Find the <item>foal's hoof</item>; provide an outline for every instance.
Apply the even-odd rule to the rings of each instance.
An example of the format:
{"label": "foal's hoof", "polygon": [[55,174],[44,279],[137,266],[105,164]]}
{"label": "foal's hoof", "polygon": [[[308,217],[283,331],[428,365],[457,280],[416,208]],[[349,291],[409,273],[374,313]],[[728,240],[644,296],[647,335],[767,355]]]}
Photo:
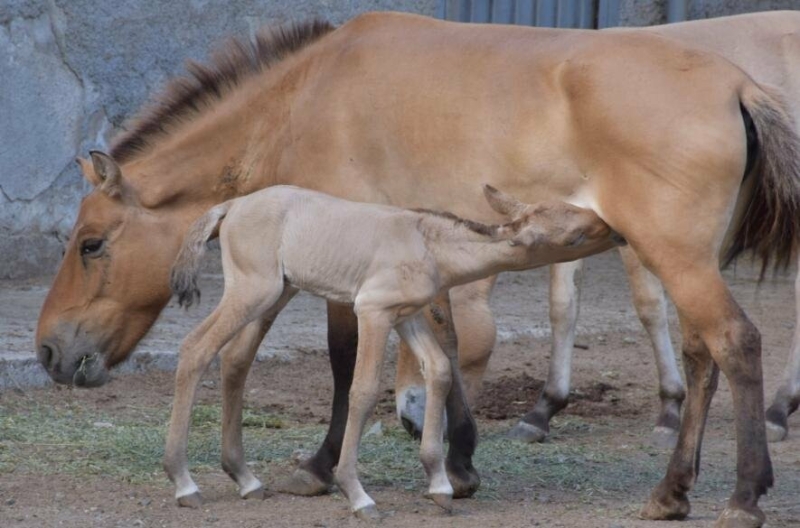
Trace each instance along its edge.
{"label": "foal's hoof", "polygon": [[690,511],[690,504],[688,499],[680,499],[673,497],[666,501],[656,498],[654,493],[646,504],[639,513],[640,518],[648,520],[682,520],[686,518]]}
{"label": "foal's hoof", "polygon": [[726,508],[718,518],[714,525],[715,528],[761,528],[765,521],[765,515],[759,508],[754,511],[747,511],[739,509]]}
{"label": "foal's hoof", "polygon": [[381,520],[381,516],[375,504],[369,505],[354,511],[354,515],[360,520],[368,522],[376,522]]}
{"label": "foal's hoof", "polygon": [[434,503],[443,509],[449,514],[453,512],[453,496],[449,494],[443,493],[433,493],[429,495],[434,502]]}
{"label": "foal's hoof", "polygon": [[299,466],[291,476],[281,480],[277,484],[274,488],[277,492],[303,496],[316,496],[325,494],[330,491],[330,485],[303,468]]}
{"label": "foal's hoof", "polygon": [[180,507],[185,507],[195,509],[199,509],[202,505],[202,500],[201,496],[199,492],[195,492],[188,495],[177,497],[177,502]]}
{"label": "foal's hoof", "polygon": [[656,426],[651,433],[650,440],[651,445],[657,448],[666,450],[669,449],[673,449],[677,446],[678,438],[678,431],[669,427],[661,426]]}
{"label": "foal's hoof", "polygon": [[479,489],[481,481],[479,474],[474,468],[468,469],[462,467],[457,469],[452,468],[448,463],[447,470],[447,476],[453,488],[453,498],[459,499],[471,497]]}
{"label": "foal's hoof", "polygon": [[537,426],[527,423],[523,421],[519,421],[508,433],[508,438],[519,441],[530,443],[542,442],[547,437],[548,433]]}
{"label": "foal's hoof", "polygon": [[766,427],[767,441],[773,443],[780,442],[786,439],[788,435],[788,429],[783,426],[770,421],[766,421]]}

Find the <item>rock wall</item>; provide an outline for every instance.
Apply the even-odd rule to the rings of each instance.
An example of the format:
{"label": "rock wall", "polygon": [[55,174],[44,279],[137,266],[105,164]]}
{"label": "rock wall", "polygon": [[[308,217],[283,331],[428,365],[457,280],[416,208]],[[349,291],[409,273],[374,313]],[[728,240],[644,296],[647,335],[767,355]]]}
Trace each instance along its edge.
{"label": "rock wall", "polygon": [[[52,273],[56,267],[81,197],[89,190],[72,160],[93,148],[104,148],[112,132],[145,101],[147,95],[162,85],[167,78],[181,71],[184,58],[204,59],[211,45],[228,35],[246,35],[262,25],[321,16],[338,24],[363,11],[392,9],[435,15],[442,0],[315,0],[138,0],[134,2],[87,0],[0,0],[0,279],[18,278]],[[691,0],[690,18],[696,18],[775,8],[800,8],[799,0]],[[620,21],[626,25],[645,25],[664,22],[666,1],[621,0]]]}
{"label": "rock wall", "polygon": [[392,9],[435,15],[436,0],[235,0],[223,2],[211,0],[138,0],[134,2],[87,0],[0,0],[0,280],[53,273],[58,263],[81,197],[89,191],[73,160],[93,148],[104,148],[112,132],[145,101],[147,96],[180,70],[185,59],[204,60],[211,46],[229,35],[247,35],[263,25],[319,17],[339,24],[363,11]]}

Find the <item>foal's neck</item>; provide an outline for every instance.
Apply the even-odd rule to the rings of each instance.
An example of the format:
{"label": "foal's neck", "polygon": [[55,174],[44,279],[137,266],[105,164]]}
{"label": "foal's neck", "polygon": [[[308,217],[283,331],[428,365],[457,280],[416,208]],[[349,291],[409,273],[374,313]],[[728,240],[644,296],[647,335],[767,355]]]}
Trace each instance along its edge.
{"label": "foal's neck", "polygon": [[524,265],[525,249],[518,246],[511,246],[508,239],[497,234],[500,226],[481,224],[454,218],[429,216],[423,219],[421,225],[427,241],[428,248],[436,261],[442,283],[442,288],[446,288],[470,282],[505,271],[516,269]]}

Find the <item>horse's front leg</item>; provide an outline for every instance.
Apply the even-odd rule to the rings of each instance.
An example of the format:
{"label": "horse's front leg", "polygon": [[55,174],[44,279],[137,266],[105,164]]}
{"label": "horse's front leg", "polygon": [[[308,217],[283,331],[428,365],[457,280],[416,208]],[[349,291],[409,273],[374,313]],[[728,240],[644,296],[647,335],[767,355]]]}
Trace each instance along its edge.
{"label": "horse's front leg", "polygon": [[[784,440],[788,434],[788,416],[795,412],[800,404],[800,324],[796,324],[792,344],[788,360],[783,373],[783,380],[775,395],[772,403],[766,413],[768,441],[777,442]],[[796,308],[795,317],[800,322],[800,267],[798,267],[797,275],[795,281],[795,298]],[[798,262],[800,262],[800,253],[798,253]]]}
{"label": "horse's front leg", "polygon": [[351,305],[328,302],[327,308],[328,320],[328,336],[329,356],[334,382],[334,391],[330,424],[325,439],[317,451],[311,458],[304,460],[290,477],[277,484],[276,491],[298,495],[311,496],[327,493],[334,482],[333,469],[339,461],[348,413],[348,401],[356,359],[358,340],[358,322]]}
{"label": "horse's front leg", "polygon": [[259,346],[278,314],[298,291],[288,288],[277,303],[264,317],[249,324],[238,333],[221,351],[221,371],[223,403],[222,408],[222,468],[239,486],[240,496],[245,499],[253,498],[264,499],[264,489],[262,484],[254,475],[246,463],[242,439],[242,413],[245,381]]}
{"label": "horse's front leg", "polygon": [[652,435],[652,441],[656,446],[672,448],[676,445],[679,431],[681,406],[685,396],[684,384],[681,378],[669,333],[665,294],[660,281],[644,267],[634,251],[627,245],[619,249],[630,282],[634,305],[640,320],[652,341],[659,379],[659,392],[661,407]]}
{"label": "horse's front leg", "polygon": [[392,317],[380,310],[364,310],[358,314],[358,328],[359,342],[353,380],[349,396],[349,409],[340,458],[335,474],[335,481],[349,501],[352,510],[360,519],[378,519],[379,515],[374,501],[364,490],[358,478],[357,469],[357,459],[361,436],[367,420],[378,401],[380,376],[384,358],[387,339],[394,322]]}
{"label": "horse's front leg", "polygon": [[523,416],[509,433],[511,438],[528,442],[538,442],[544,440],[549,433],[549,422],[554,415],[567,406],[570,388],[571,363],[575,337],[575,329],[579,310],[580,288],[583,266],[583,261],[579,260],[550,266],[550,318],[552,337],[552,344],[548,377],[543,390],[532,411]]}

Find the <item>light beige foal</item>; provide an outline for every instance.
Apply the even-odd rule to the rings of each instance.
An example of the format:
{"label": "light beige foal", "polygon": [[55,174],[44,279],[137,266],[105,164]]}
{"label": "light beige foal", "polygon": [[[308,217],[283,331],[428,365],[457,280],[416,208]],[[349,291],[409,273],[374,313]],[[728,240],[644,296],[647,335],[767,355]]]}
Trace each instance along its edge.
{"label": "light beige foal", "polygon": [[[619,239],[594,212],[557,201],[528,206],[486,185],[485,194],[493,209],[514,219],[510,224],[491,226],[463,220],[449,214],[351,202],[293,186],[277,186],[215,206],[191,227],[172,270],[171,286],[181,303],[190,306],[198,295],[196,279],[206,241],[219,231],[226,289],[217,308],[183,341],[177,373],[175,396],[164,461],[165,470],[176,485],[178,504],[197,507],[200,503],[199,491],[189,474],[186,449],[191,407],[198,381],[212,359],[231,338],[253,321],[273,320],[297,290],[305,290],[334,302],[352,303],[358,318],[359,343],[343,447],[335,478],[357,516],[368,518],[379,516],[373,500],[364,490],[356,473],[357,451],[365,423],[376,403],[386,341],[392,328],[407,342],[421,363],[428,393],[420,457],[430,482],[429,493],[436,503],[449,511],[453,493],[446,471],[443,447],[444,404],[452,381],[449,357],[440,347],[420,310],[449,288],[504,271],[526,269],[587,256],[613,247]],[[260,482],[249,473],[235,476],[243,496],[262,490]]]}

